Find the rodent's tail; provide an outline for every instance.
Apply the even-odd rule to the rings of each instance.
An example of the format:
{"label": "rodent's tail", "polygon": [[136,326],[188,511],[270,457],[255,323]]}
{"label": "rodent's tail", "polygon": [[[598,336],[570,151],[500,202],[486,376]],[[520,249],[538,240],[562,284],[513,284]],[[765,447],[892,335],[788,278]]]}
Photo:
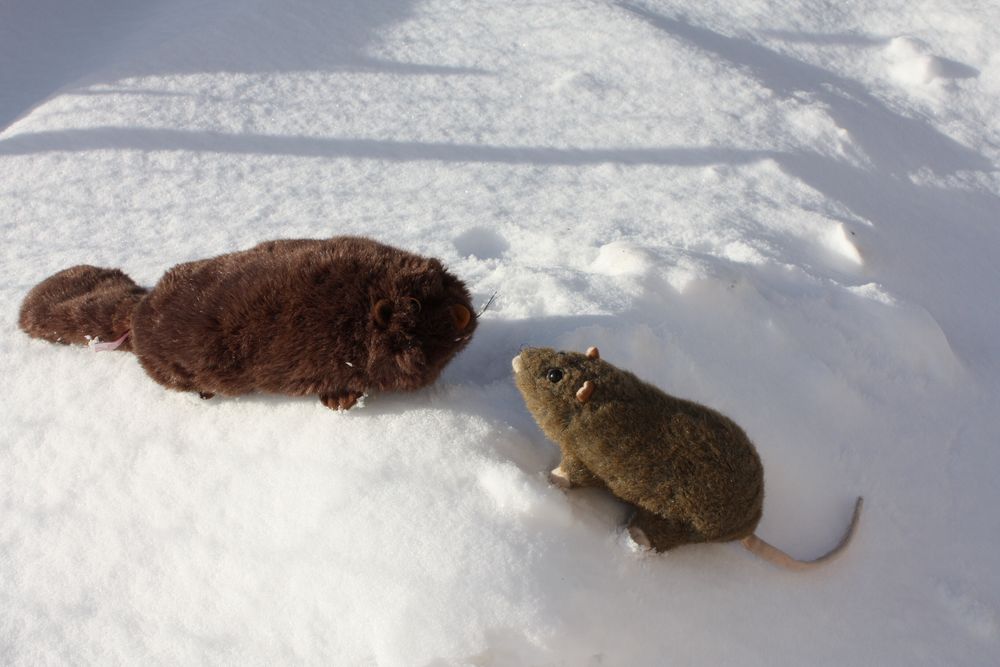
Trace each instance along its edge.
{"label": "rodent's tail", "polygon": [[858,496],[850,524],[839,544],[826,554],[814,560],[808,561],[797,560],[753,534],[741,541],[744,547],[756,555],[774,564],[793,570],[807,570],[826,563],[840,555],[847,547],[855,534],[863,504],[863,498]]}
{"label": "rodent's tail", "polygon": [[[130,331],[133,311],[148,290],[137,285],[121,270],[79,265],[61,271],[44,280],[29,291],[22,304],[19,316],[19,326],[31,336],[58,343],[84,345],[96,338],[106,341],[111,341],[122,337]],[[127,339],[117,349],[132,350],[131,340]]]}

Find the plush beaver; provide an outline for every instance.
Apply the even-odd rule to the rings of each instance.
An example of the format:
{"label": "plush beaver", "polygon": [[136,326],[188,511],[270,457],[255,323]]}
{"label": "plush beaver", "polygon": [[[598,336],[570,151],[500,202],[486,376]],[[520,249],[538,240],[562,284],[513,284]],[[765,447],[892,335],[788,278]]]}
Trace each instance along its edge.
{"label": "plush beaver", "polygon": [[97,349],[132,350],[152,379],[173,390],[199,392],[203,398],[260,391],[292,395],[316,395],[329,408],[349,409],[366,391],[415,390],[433,382],[450,359],[467,344],[477,325],[466,287],[436,259],[422,257],[365,238],[339,237],[323,240],[280,240],[265,242],[251,249],[173,266],[151,290],[139,287],[120,270],[79,265],[59,272],[30,290],[21,308],[19,325],[31,336],[66,344],[86,344],[103,338]]}
{"label": "plush beaver", "polygon": [[549,478],[562,487],[589,486],[604,487],[636,508],[627,527],[633,539],[641,545],[661,552],[688,543],[738,541],[751,551],[786,568],[801,569],[824,562],[842,552],[853,535],[863,502],[858,498],[850,527],[838,547],[815,561],[798,561],[753,535],[762,513],[764,490],[762,464],[754,446],[739,425],[709,407],[674,397],[601,359],[595,347],[584,354],[529,347],[513,359],[515,382],[528,408],[546,435],[561,447],[562,461]]}

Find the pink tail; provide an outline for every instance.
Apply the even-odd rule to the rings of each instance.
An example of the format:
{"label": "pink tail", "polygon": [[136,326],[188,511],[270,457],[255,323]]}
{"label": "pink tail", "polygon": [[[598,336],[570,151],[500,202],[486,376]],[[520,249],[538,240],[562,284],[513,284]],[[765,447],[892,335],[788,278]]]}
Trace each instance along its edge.
{"label": "pink tail", "polygon": [[756,536],[752,535],[742,540],[743,546],[751,552],[768,561],[781,567],[792,570],[807,570],[829,562],[844,552],[855,534],[863,504],[863,498],[859,497],[856,501],[854,512],[849,526],[838,545],[830,551],[816,559],[807,561],[798,560]]}

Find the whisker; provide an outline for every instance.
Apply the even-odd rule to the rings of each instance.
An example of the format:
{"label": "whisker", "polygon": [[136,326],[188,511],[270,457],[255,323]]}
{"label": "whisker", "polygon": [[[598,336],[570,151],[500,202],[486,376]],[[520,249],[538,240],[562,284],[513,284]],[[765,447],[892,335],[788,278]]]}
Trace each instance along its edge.
{"label": "whisker", "polygon": [[498,294],[498,290],[493,293],[493,294],[481,310],[476,316],[477,318],[481,316],[491,305]]}

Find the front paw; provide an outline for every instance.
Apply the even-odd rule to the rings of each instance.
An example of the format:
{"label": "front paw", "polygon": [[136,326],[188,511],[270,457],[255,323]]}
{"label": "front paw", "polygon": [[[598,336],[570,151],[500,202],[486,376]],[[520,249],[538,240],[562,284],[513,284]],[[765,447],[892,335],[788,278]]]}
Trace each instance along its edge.
{"label": "front paw", "polygon": [[358,400],[364,394],[353,392],[345,392],[334,394],[324,394],[319,397],[321,402],[327,407],[334,410],[348,410],[356,404]]}
{"label": "front paw", "polygon": [[563,489],[570,489],[573,485],[565,471],[561,467],[557,467],[549,473],[549,481],[553,485]]}
{"label": "front paw", "polygon": [[627,527],[627,531],[631,539],[635,544],[644,549],[650,550],[653,548],[652,543],[645,531],[641,528],[634,524]]}

